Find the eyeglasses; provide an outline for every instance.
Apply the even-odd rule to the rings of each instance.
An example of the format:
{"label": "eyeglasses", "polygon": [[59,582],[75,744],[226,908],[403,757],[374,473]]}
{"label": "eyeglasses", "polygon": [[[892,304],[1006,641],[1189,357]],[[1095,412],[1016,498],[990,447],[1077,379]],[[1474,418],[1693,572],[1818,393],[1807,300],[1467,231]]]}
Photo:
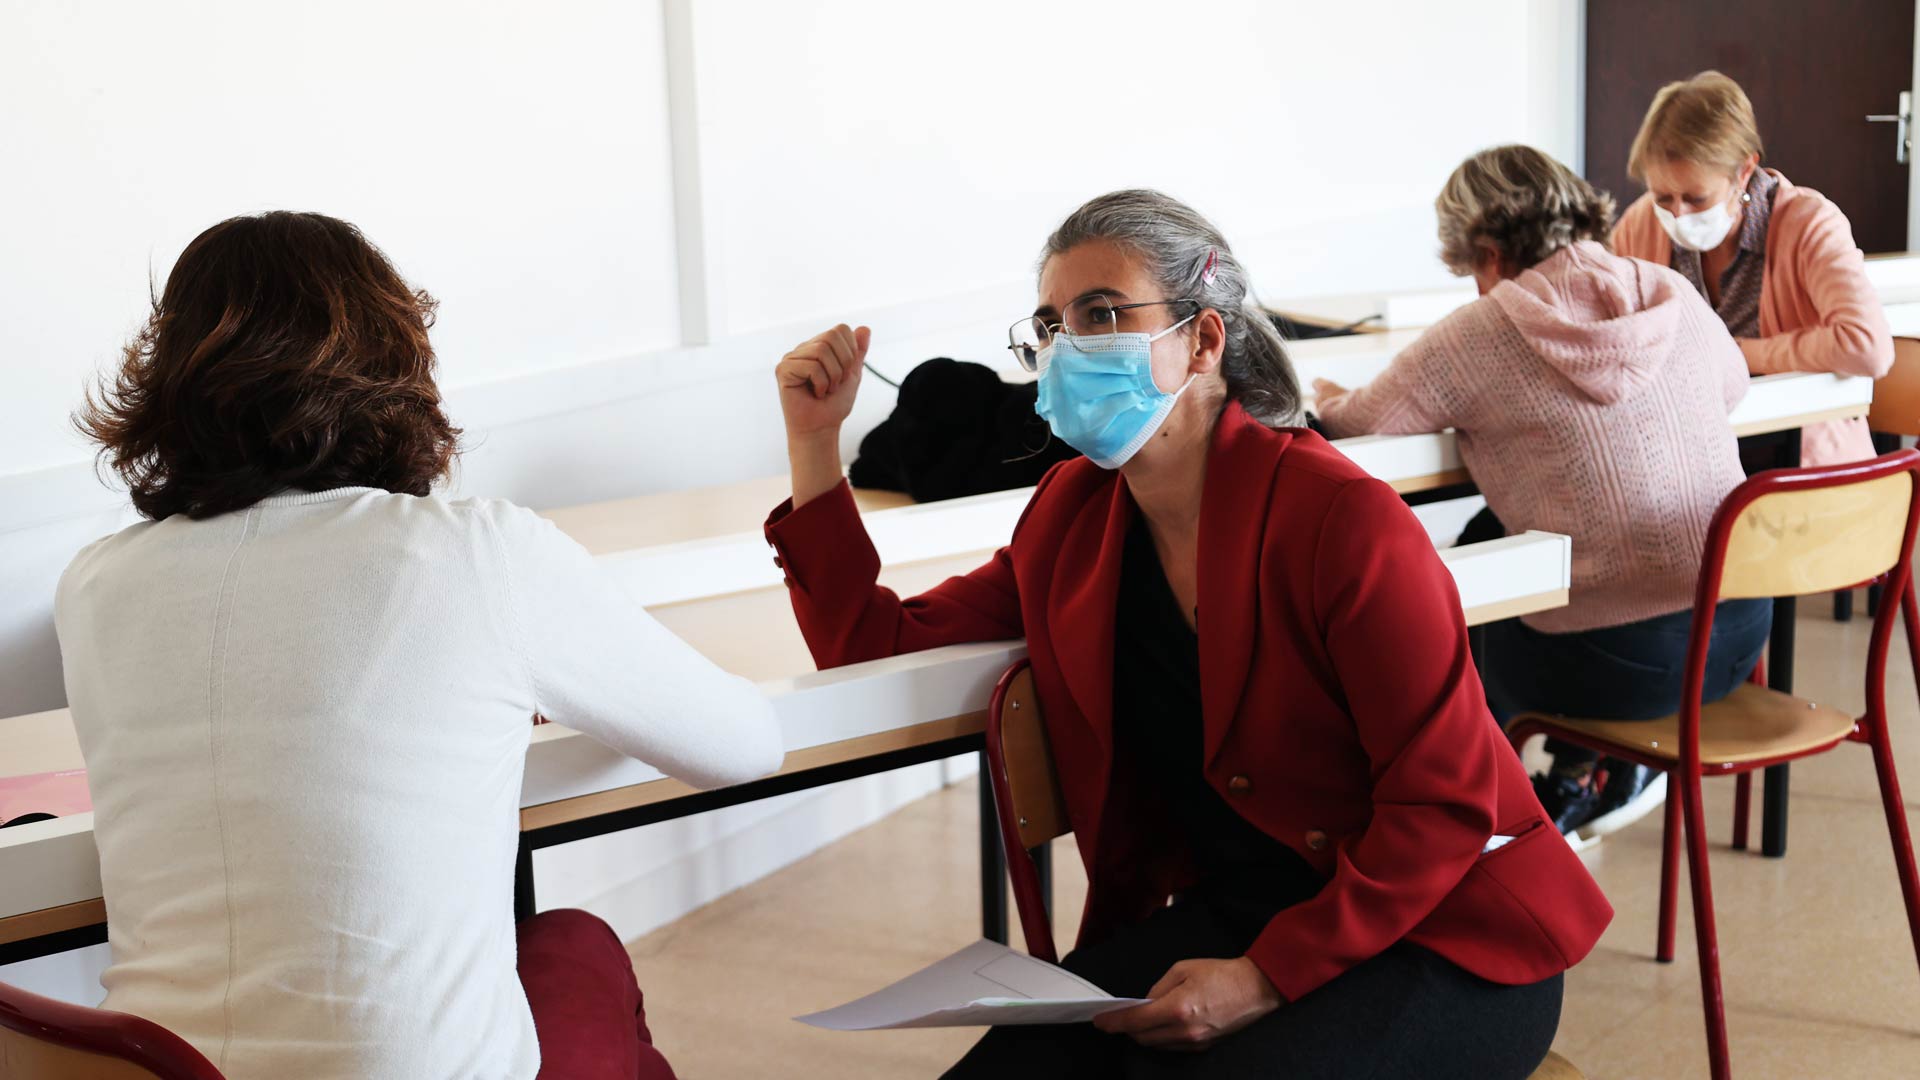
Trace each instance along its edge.
{"label": "eyeglasses", "polygon": [[1095,294],[1081,298],[1068,305],[1063,321],[1050,322],[1038,316],[1031,316],[1015,322],[1009,329],[1009,348],[1026,371],[1037,372],[1044,368],[1043,353],[1052,343],[1054,335],[1063,331],[1076,336],[1110,335],[1119,333],[1152,332],[1146,316],[1133,314],[1137,309],[1174,305],[1177,321],[1159,332],[1165,332],[1195,317],[1204,307],[1199,301],[1191,299],[1160,300],[1115,305],[1102,295]]}

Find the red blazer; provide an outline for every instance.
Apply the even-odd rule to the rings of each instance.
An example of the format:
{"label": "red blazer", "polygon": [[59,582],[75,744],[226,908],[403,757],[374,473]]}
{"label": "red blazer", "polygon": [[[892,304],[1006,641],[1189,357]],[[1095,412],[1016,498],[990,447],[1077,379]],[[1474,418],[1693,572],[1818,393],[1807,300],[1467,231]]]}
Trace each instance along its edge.
{"label": "red blazer", "polygon": [[[1308,430],[1269,430],[1229,404],[1214,435],[1202,500],[1198,608],[1206,780],[1249,821],[1296,851],[1328,881],[1315,898],[1278,912],[1246,954],[1291,1001],[1402,940],[1413,941],[1494,982],[1519,985],[1550,977],[1584,958],[1613,915],[1592,877],[1546,819],[1523,768],[1486,709],[1454,584],[1423,528],[1396,494]],[[822,668],[967,641],[1026,638],[1058,773],[1091,886],[1079,940],[1089,942],[1148,914],[1195,880],[1184,847],[1164,831],[1147,786],[1114,777],[1112,722],[1114,620],[1125,535],[1135,507],[1120,476],[1081,459],[1059,465],[1041,481],[1008,546],[981,568],[906,601],[875,583],[880,565],[846,486],[799,509],[777,508],[765,530],[786,571],[798,623]],[[1518,838],[1483,855],[1492,834]]]}

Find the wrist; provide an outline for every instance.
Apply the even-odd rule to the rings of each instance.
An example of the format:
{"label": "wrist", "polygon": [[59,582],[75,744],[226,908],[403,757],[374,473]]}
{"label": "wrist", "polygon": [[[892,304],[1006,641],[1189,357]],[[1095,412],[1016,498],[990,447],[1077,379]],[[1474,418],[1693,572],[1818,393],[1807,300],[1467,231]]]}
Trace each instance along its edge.
{"label": "wrist", "polygon": [[795,510],[837,487],[844,479],[839,450],[839,428],[807,433],[789,433],[788,445],[792,484],[792,505]]}
{"label": "wrist", "polygon": [[818,458],[829,455],[837,457],[841,431],[839,424],[828,428],[802,432],[788,431],[787,440],[790,457]]}
{"label": "wrist", "polygon": [[1249,985],[1254,987],[1261,1003],[1276,1007],[1286,1002],[1284,997],[1259,965],[1249,956],[1242,956],[1238,962],[1244,966]]}

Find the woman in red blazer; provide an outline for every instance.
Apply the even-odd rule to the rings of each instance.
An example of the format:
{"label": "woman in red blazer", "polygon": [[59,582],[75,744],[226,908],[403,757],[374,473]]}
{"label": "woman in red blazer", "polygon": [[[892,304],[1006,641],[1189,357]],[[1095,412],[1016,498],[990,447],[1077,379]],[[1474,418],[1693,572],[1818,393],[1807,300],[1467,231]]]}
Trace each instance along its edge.
{"label": "woman in red blazer", "polygon": [[981,568],[906,601],[875,583],[880,566],[841,474],[838,440],[861,380],[869,330],[838,326],[789,352],[776,372],[789,435],[794,497],[767,522],[803,633],[822,668],[961,642],[1024,637],[1090,890],[1077,947],[1063,962],[1114,994],[1154,999],[1083,1026],[994,1028],[948,1076],[1318,1076],[1526,1077],[1545,1055],[1557,1024],[1564,971],[1588,953],[1611,917],[1610,905],[1536,803],[1528,778],[1486,709],[1452,579],[1403,501],[1297,422],[1300,396],[1277,335],[1248,297],[1246,275],[1215,228],[1187,207],[1156,192],[1126,191],[1098,198],[1074,213],[1047,242],[1035,317],[1014,326],[1014,352],[1041,372],[1038,412],[1087,458],[1059,465],[1041,483],[1007,547]]}

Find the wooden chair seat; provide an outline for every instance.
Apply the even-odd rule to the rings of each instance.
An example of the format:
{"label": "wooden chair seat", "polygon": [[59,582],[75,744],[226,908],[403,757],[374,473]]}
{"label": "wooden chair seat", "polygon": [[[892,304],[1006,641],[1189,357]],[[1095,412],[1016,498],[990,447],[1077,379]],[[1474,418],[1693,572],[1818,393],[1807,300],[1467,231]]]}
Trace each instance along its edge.
{"label": "wooden chair seat", "polygon": [[1529,1080],[1585,1080],[1584,1074],[1560,1055],[1550,1052],[1547,1058],[1530,1076]]}
{"label": "wooden chair seat", "polygon": [[[1848,713],[1750,683],[1743,683],[1723,700],[1702,707],[1700,728],[1702,766],[1716,768],[1798,756],[1832,747],[1852,734],[1856,719]],[[1675,762],[1680,758],[1678,713],[1650,721],[1611,721],[1570,718],[1525,713],[1519,718],[1544,728],[1573,733],[1637,755]]]}

